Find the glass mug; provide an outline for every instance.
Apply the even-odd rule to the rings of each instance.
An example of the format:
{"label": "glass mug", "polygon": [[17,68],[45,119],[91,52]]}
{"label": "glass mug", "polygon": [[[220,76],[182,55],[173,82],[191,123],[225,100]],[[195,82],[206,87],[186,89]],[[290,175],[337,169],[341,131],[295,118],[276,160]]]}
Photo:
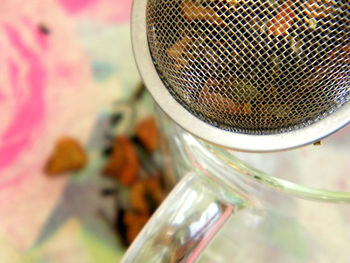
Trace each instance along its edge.
{"label": "glass mug", "polygon": [[306,262],[328,263],[333,262],[350,262],[350,126],[347,127],[323,141],[321,146],[309,146],[284,152],[259,154],[234,152],[209,144],[191,135],[178,126],[158,109],[158,120],[164,135],[163,146],[170,178],[181,179],[138,236],[126,253],[122,262],[170,262],[208,262],[212,263],[223,262],[281,262],[285,263]]}

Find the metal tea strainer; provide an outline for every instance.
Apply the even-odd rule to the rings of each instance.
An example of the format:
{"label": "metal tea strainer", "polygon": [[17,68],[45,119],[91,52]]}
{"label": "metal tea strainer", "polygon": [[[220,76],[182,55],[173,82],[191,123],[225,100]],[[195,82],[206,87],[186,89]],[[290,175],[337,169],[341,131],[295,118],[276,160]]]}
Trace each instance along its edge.
{"label": "metal tea strainer", "polygon": [[253,0],[134,0],[132,19],[132,39],[137,65],[146,85],[157,103],[171,118],[185,129],[203,139],[228,148],[247,151],[271,151],[292,148],[319,140],[350,122],[350,0],[305,0],[301,1]]}

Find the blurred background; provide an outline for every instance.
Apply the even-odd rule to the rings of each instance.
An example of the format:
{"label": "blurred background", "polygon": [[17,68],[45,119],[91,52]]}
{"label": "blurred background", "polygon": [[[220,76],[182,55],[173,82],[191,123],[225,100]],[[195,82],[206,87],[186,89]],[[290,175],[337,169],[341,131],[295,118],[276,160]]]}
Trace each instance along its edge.
{"label": "blurred background", "polygon": [[0,263],[33,262],[75,262],[118,262],[126,248],[164,197],[166,191],[160,177],[162,173],[158,152],[157,130],[154,123],[151,100],[144,92],[132,55],[129,24],[132,0],[2,0],[0,4],[0,249]]}

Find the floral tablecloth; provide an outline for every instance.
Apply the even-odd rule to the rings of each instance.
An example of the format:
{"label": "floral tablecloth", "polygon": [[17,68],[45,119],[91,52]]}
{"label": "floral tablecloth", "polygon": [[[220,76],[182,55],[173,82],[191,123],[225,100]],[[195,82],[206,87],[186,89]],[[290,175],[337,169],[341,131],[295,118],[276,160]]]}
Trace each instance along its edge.
{"label": "floral tablecloth", "polygon": [[43,168],[57,138],[64,135],[74,137],[89,149],[89,157],[93,158],[97,151],[96,134],[104,131],[101,127],[106,109],[117,100],[127,99],[136,88],[139,78],[133,59],[129,34],[129,20],[132,0],[1,0],[0,5],[0,263],[31,262],[117,262],[123,252],[117,237],[99,215],[102,209],[108,216],[114,201],[100,195],[100,190],[111,182],[96,176],[99,168],[98,161],[90,164],[84,171],[85,175],[80,177],[59,176],[50,178],[44,175]]}
{"label": "floral tablecloth", "polygon": [[[111,112],[128,110],[120,106],[134,94],[140,81],[133,59],[130,40],[130,24],[131,0],[0,0],[0,263],[53,263],[118,262],[124,252],[120,238],[112,230],[108,222],[112,222],[117,200],[100,193],[114,183],[100,175],[102,160],[99,156],[105,143],[106,134],[119,132],[112,129],[108,120]],[[254,166],[274,175],[310,186],[349,192],[349,180],[335,181],[331,175],[334,170],[344,174],[344,179],[349,173],[349,127],[331,137],[330,141],[336,141],[331,148],[325,140],[325,147],[309,147],[287,153],[264,155],[237,155]],[[73,176],[66,175],[50,177],[44,173],[45,164],[58,138],[69,136],[77,139],[87,151],[89,163],[83,170]],[[146,100],[140,115],[151,113],[150,100]],[[323,180],[308,182],[308,174],[316,174]]]}

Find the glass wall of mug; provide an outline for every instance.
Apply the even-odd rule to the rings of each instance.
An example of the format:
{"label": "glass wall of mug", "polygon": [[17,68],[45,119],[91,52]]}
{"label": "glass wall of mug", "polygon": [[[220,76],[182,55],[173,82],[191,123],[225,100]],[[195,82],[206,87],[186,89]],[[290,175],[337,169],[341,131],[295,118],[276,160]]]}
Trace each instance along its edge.
{"label": "glass wall of mug", "polygon": [[350,166],[350,127],[347,127],[318,144],[284,152],[272,153],[240,153],[217,147],[192,136],[174,123],[158,109],[158,120],[163,132],[163,149],[167,162],[169,178],[175,181],[182,178],[139,235],[125,255],[123,262],[250,262],[258,263],[263,262],[313,262],[323,263],[336,262],[350,262]]}

